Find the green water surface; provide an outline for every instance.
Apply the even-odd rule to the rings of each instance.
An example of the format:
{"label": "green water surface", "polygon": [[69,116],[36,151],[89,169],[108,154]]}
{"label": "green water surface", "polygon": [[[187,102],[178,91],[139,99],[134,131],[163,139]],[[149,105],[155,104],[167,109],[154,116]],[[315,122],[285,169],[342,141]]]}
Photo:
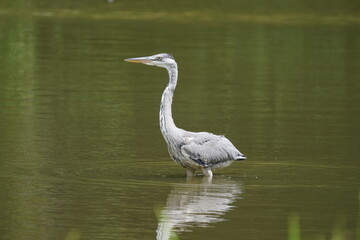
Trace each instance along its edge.
{"label": "green water surface", "polygon": [[[360,26],[357,1],[268,1],[161,1],[34,1],[1,1],[0,9],[0,239],[18,240],[59,239],[159,239],[228,239],[272,240],[287,239],[289,216],[296,214],[300,220],[300,229],[303,239],[315,239],[320,235],[330,240],[335,228],[343,227],[347,239],[356,239],[359,224],[360,152],[359,147],[360,93]],[[144,56],[167,51],[174,55],[179,65],[179,80],[174,99],[173,114],[177,126],[192,131],[206,131],[226,135],[249,159],[217,172],[211,182],[201,177],[186,179],[185,171],[171,161],[159,130],[158,115],[161,93],[167,82],[167,74],[164,69],[123,62],[124,58]]]}

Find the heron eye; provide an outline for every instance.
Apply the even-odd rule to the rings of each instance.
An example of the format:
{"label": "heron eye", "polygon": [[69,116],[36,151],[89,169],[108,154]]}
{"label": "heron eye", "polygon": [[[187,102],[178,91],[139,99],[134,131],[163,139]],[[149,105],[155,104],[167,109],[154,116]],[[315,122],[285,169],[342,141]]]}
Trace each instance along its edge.
{"label": "heron eye", "polygon": [[161,61],[163,59],[160,57],[156,57],[155,60],[157,61]]}

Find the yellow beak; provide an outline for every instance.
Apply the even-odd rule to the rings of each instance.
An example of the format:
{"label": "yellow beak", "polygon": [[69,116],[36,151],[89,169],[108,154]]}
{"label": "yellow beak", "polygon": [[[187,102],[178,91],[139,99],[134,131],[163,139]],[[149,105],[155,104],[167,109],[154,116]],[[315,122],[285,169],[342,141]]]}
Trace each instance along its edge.
{"label": "yellow beak", "polygon": [[150,57],[139,57],[137,58],[132,58],[124,59],[124,61],[136,63],[147,63],[152,61],[148,58]]}

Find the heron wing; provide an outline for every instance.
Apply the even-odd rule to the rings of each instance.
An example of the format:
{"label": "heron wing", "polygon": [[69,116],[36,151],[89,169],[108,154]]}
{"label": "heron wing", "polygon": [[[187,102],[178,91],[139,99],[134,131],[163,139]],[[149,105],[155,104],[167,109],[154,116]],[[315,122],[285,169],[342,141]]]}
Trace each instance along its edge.
{"label": "heron wing", "polygon": [[211,165],[222,162],[231,160],[235,160],[237,156],[242,155],[234,146],[228,139],[223,136],[221,136],[210,134],[205,137],[203,133],[196,137],[196,135],[190,138],[194,138],[186,144],[181,147],[181,152],[190,159],[198,164],[203,166],[207,166],[211,167]]}

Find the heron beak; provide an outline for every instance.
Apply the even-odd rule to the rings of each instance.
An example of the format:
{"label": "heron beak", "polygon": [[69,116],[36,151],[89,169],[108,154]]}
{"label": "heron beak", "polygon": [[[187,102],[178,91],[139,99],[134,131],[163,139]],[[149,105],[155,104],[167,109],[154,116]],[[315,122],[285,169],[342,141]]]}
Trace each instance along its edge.
{"label": "heron beak", "polygon": [[148,63],[152,61],[148,58],[150,57],[138,57],[136,58],[132,58],[124,59],[124,61],[136,63]]}

